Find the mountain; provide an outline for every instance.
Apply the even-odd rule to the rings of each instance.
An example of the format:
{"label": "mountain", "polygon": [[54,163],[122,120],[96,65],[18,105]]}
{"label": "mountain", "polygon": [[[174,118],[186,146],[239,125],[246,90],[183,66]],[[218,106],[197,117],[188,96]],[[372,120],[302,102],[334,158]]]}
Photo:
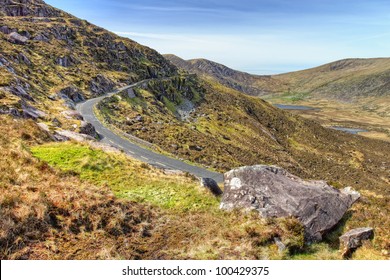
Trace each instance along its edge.
{"label": "mountain", "polygon": [[334,62],[314,68],[306,70],[273,76],[276,79],[288,85],[290,91],[308,94],[323,98],[326,97],[341,100],[352,100],[357,98],[390,96],[390,58],[375,58],[373,59],[346,59]]}
{"label": "mountain", "polygon": [[33,0],[14,1],[2,0],[0,10],[3,15],[0,19],[0,94],[2,101],[0,112],[18,115],[24,114],[23,107],[32,106],[64,123],[70,123],[58,110],[65,99],[69,101],[82,100],[91,96],[95,96],[111,90],[118,85],[124,85],[132,82],[154,77],[174,75],[178,70],[158,53],[129,39],[122,38],[106,30],[47,5],[43,1]]}
{"label": "mountain", "polygon": [[[204,63],[195,64],[197,68],[212,68],[223,80],[204,75],[189,74],[179,70],[158,52],[38,1],[0,1],[1,5],[0,30],[0,154],[0,193],[0,258],[5,259],[220,259],[341,258],[337,248],[339,233],[356,227],[371,226],[375,228],[375,239],[354,254],[354,258],[387,258],[390,241],[388,199],[390,144],[327,129],[317,123],[278,109],[258,98],[246,95],[221,83],[240,81],[244,88],[248,74],[235,72],[216,64]],[[294,218],[263,220],[253,213],[225,212],[219,209],[219,199],[209,194],[191,175],[165,169],[158,169],[95,139],[78,133],[88,133],[99,138],[92,125],[84,122],[83,117],[74,110],[76,103],[136,82],[134,89],[123,90],[98,104],[94,112],[108,129],[120,135],[131,134],[151,143],[150,148],[170,156],[219,171],[225,171],[241,165],[265,164],[281,166],[293,174],[309,179],[323,179],[338,188],[350,186],[361,192],[363,198],[336,229],[324,239],[323,243],[311,246],[305,244],[301,227]],[[275,243],[275,236],[285,243],[287,249],[280,253]],[[57,131],[65,131],[80,143],[59,136]],[[254,77],[253,83],[267,83],[270,77]],[[271,76],[275,87],[284,86]]]}
{"label": "mountain", "polygon": [[264,76],[254,75],[233,70],[225,66],[209,60],[201,59],[184,60],[174,55],[163,55],[179,68],[183,69],[191,73],[195,73],[219,82],[224,85],[251,95],[261,96],[266,95],[295,93],[322,98],[331,98],[341,100],[352,100],[357,98],[390,96],[390,58],[358,59],[346,59],[334,62],[314,68],[301,71],[287,73],[278,75]]}
{"label": "mountain", "polygon": [[172,54],[167,54],[163,56],[179,68],[183,69],[188,72],[196,74],[204,78],[213,80],[226,86],[250,95],[257,96],[265,95],[270,93],[270,89],[274,87],[277,88],[281,88],[284,86],[279,81],[274,79],[270,76],[262,75],[264,76],[253,75],[235,70],[221,64],[205,59],[198,59],[184,60]]}

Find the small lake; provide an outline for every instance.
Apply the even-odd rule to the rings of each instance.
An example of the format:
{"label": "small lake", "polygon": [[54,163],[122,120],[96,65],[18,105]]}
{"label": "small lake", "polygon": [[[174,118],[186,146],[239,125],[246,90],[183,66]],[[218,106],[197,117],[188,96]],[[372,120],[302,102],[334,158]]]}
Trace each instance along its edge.
{"label": "small lake", "polygon": [[368,130],[355,128],[350,128],[335,126],[329,128],[337,130],[339,131],[343,131],[351,134],[358,134],[362,132],[368,132]]}
{"label": "small lake", "polygon": [[311,107],[307,106],[295,105],[275,104],[274,105],[274,106],[280,109],[287,110],[300,110],[304,111],[315,110],[319,110],[319,108]]}

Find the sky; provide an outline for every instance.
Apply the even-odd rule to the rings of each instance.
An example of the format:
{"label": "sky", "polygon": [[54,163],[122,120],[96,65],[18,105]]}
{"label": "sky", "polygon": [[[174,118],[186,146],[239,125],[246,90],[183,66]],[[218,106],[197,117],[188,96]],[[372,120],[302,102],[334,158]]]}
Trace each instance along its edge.
{"label": "sky", "polygon": [[47,3],[104,28],[148,46],[164,54],[175,54],[185,59],[204,58],[218,62],[235,69],[255,74],[273,74],[301,70],[345,58],[390,57],[390,1],[386,0],[237,0],[120,0],[46,0]]}

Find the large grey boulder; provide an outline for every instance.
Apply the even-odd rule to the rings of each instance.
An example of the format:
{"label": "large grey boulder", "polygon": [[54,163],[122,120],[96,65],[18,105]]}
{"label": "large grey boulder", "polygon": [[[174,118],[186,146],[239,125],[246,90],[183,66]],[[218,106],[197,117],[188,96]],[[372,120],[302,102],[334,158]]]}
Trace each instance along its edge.
{"label": "large grey boulder", "polygon": [[346,258],[350,256],[353,251],[359,247],[362,246],[364,240],[368,240],[373,238],[374,234],[374,232],[372,228],[358,228],[347,232],[339,238],[340,240],[341,247],[343,256],[344,257]]}
{"label": "large grey boulder", "polygon": [[305,181],[300,178],[289,173],[284,169],[272,166],[258,165],[259,166],[244,167],[233,170],[224,175],[224,182],[225,186],[224,193],[221,204],[221,209],[230,210],[237,208],[242,209],[258,211],[262,217],[295,217],[302,223],[305,229],[305,237],[307,242],[321,241],[323,234],[335,226],[342,218],[346,212],[356,200],[360,197],[359,193],[355,192],[348,187],[340,191],[332,187],[323,181]]}

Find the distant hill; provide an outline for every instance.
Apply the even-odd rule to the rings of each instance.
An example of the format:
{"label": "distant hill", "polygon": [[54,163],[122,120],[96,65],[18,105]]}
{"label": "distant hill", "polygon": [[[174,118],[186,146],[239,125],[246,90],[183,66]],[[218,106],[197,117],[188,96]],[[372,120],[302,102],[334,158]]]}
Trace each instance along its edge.
{"label": "distant hill", "polygon": [[205,59],[197,59],[185,60],[175,55],[169,54],[163,56],[178,67],[187,71],[201,76],[207,79],[211,79],[224,85],[231,88],[253,96],[259,96],[271,93],[273,92],[273,88],[283,88],[284,86],[281,81],[273,79],[271,76],[263,75],[262,76],[256,75],[252,75],[247,73],[234,70],[224,65]]}
{"label": "distant hill", "polygon": [[196,73],[213,79],[229,87],[251,95],[257,95],[259,96],[273,94],[299,93],[311,96],[319,96],[327,98],[333,98],[341,100],[349,100],[361,97],[367,97],[390,96],[390,58],[358,59],[347,59],[334,62],[314,68],[300,71],[277,75],[265,76],[253,75],[233,70],[221,64],[203,59],[184,60],[174,55],[165,55],[165,57],[178,67],[192,73]]}
{"label": "distant hill", "polygon": [[308,93],[317,96],[333,98],[343,100],[348,100],[361,97],[369,97],[390,96],[390,58],[374,58],[372,59],[347,59],[334,62],[314,68],[275,76],[273,78],[283,82],[284,84],[288,84],[290,91]]}

